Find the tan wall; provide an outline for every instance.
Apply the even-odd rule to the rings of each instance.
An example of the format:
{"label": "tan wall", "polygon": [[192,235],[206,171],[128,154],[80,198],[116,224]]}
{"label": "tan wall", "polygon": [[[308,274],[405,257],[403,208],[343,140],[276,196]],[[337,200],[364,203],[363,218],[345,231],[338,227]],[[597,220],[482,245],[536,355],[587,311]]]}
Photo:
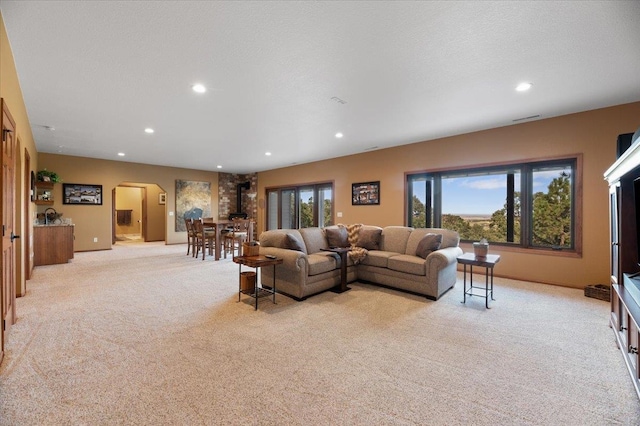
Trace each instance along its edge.
{"label": "tan wall", "polygon": [[146,198],[145,202],[147,207],[147,219],[146,223],[147,227],[146,232],[146,241],[164,241],[166,226],[165,211],[166,205],[159,204],[159,194],[166,191],[155,184],[146,186]]}
{"label": "tan wall", "polygon": [[[98,184],[103,186],[103,202],[102,206],[86,205],[62,205],[62,184],[56,184],[54,190],[55,208],[66,217],[71,217],[75,226],[75,251],[111,249],[112,200],[112,190],[123,182],[136,182],[156,184],[167,192],[167,204],[159,208],[166,209],[166,238],[167,244],[186,243],[186,232],[175,232],[175,179],[211,182],[211,188],[218,188],[218,174],[214,172],[201,171],[124,162],[41,153],[39,157],[39,167],[57,172],[64,182],[71,183]],[[217,192],[212,190],[212,215],[217,216]],[[94,243],[93,238],[98,238],[98,242]]]}
{"label": "tan wall", "polygon": [[[37,154],[29,120],[23,98],[11,48],[0,12],[0,97],[5,101],[16,124],[16,135],[19,142],[16,170],[17,188],[15,201],[16,205],[16,233],[24,237],[29,234],[29,238],[22,238],[14,242],[17,256],[16,262],[17,284],[16,294],[20,296],[26,293],[26,279],[28,263],[25,259],[25,253],[33,254],[32,223],[35,209],[33,203],[25,203],[24,191],[31,186],[24,180],[25,148],[29,153],[31,160],[31,170],[35,170],[37,166]],[[28,206],[25,212],[24,204]]]}
{"label": "tan wall", "polygon": [[[608,283],[609,272],[608,189],[602,174],[615,160],[617,134],[633,132],[640,126],[640,102],[608,108],[424,142],[259,173],[259,190],[258,233],[265,229],[265,187],[323,181],[335,181],[335,212],[343,212],[343,217],[334,219],[345,224],[358,222],[383,226],[405,224],[405,172],[464,167],[501,162],[517,161],[582,153],[584,163],[583,196],[583,255],[578,259],[552,253],[545,254],[517,251],[492,246],[491,251],[502,255],[501,263],[494,269],[497,275],[580,288],[588,284]],[[380,206],[351,206],[351,183],[381,181]]]}

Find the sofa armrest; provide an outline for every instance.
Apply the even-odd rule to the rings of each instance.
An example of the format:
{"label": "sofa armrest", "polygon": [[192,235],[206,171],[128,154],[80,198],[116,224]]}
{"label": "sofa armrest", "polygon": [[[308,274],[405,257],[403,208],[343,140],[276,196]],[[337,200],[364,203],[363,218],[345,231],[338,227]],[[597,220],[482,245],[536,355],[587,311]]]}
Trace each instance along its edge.
{"label": "sofa armrest", "polygon": [[430,269],[430,268],[443,269],[449,265],[457,262],[457,257],[463,254],[463,250],[457,246],[455,247],[449,247],[437,250],[429,254],[426,259],[427,263],[427,268]]}
{"label": "sofa armrest", "polygon": [[293,250],[274,247],[267,247],[261,246],[259,250],[260,255],[264,255],[268,254],[276,256],[283,259],[283,267],[290,270],[297,271],[303,270],[306,274],[307,255],[300,251]]}

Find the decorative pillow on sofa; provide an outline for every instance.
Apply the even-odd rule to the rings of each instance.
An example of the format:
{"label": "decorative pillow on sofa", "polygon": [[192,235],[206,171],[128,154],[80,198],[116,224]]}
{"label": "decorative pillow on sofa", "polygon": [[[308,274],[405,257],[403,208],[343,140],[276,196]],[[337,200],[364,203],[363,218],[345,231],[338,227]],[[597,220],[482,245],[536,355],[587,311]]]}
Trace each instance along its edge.
{"label": "decorative pillow on sofa", "polygon": [[416,251],[416,255],[424,259],[428,256],[431,252],[439,249],[442,242],[442,235],[438,234],[428,233],[422,238],[418,244]]}
{"label": "decorative pillow on sofa", "polygon": [[364,248],[368,250],[380,250],[380,242],[382,230],[380,229],[366,229],[362,228],[359,230],[358,241],[357,246]]}
{"label": "decorative pillow on sofa", "polygon": [[325,231],[326,236],[329,247],[349,247],[347,228],[341,226],[337,228],[326,228]]}
{"label": "decorative pillow on sofa", "polygon": [[303,252],[305,252],[305,248],[303,242],[298,239],[294,234],[288,233],[286,235],[286,244],[288,249],[295,250]]}

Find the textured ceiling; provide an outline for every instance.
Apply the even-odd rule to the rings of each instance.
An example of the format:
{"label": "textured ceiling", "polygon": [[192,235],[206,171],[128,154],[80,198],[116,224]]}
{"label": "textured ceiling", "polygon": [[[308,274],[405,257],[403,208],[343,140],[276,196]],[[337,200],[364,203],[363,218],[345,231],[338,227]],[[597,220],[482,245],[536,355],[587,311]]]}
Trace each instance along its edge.
{"label": "textured ceiling", "polygon": [[[29,1],[4,1],[0,3],[38,151],[42,152],[236,173],[259,171],[513,124],[515,119],[539,115],[545,118],[640,100],[640,1],[473,2],[349,2]],[[529,92],[519,93],[513,88],[524,80],[535,84]],[[208,92],[199,96],[190,89],[197,81],[208,87]],[[154,127],[155,134],[144,134],[144,127]],[[336,132],[344,133],[343,139],[335,139]]]}

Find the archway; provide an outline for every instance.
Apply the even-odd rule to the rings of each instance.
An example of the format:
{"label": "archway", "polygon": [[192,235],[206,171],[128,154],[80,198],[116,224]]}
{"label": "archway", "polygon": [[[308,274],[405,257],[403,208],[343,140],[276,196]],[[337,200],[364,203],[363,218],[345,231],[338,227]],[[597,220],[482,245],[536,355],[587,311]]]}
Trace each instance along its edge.
{"label": "archway", "polygon": [[143,242],[166,241],[166,233],[165,190],[155,183],[123,182],[113,189],[113,206],[112,243],[123,242]]}

